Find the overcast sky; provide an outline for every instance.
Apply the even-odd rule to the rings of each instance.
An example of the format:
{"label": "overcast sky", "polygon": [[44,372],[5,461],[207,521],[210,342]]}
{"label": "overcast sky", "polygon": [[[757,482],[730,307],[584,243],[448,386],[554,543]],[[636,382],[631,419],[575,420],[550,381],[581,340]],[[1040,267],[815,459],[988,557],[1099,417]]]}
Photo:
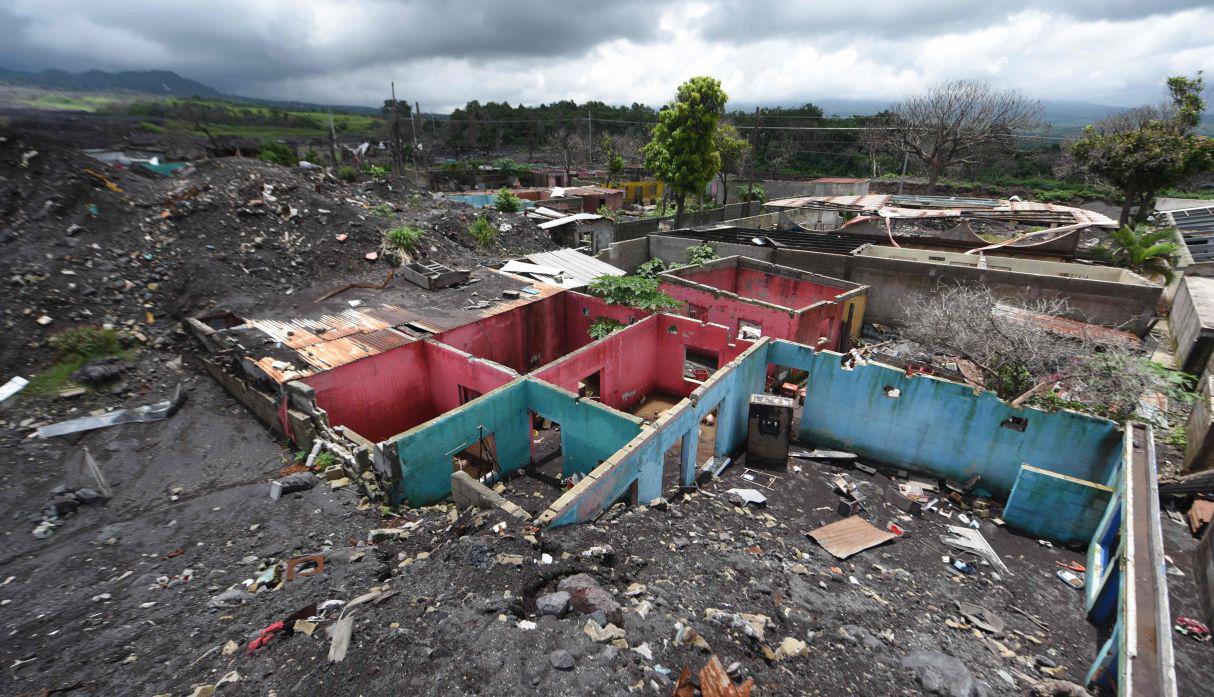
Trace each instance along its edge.
{"label": "overcast sky", "polygon": [[1161,100],[1165,75],[1214,70],[1214,4],[1183,0],[1023,0],[1012,3],[966,0],[866,0],[862,2],[767,0],[718,0],[714,2],[527,0],[498,1],[320,0],[0,0],[0,67],[19,69],[169,69],[229,93],[255,97],[349,104],[376,104],[385,99],[392,79],[401,98],[420,101],[425,111],[447,111],[471,99],[532,103],[566,99],[659,105],[670,98],[678,82],[697,74],[720,77],[734,105],[793,103],[821,98],[892,99],[943,78],[980,78],[1045,99],[1081,100],[1120,106]]}

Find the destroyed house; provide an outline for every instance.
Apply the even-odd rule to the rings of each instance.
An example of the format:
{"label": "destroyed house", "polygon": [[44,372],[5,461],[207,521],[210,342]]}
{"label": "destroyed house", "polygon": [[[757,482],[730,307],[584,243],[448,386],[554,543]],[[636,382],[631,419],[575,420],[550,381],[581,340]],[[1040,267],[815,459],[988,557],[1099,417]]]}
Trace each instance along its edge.
{"label": "destroyed house", "polygon": [[[216,318],[192,324],[212,349],[242,345],[247,353],[208,360],[208,369],[264,418],[294,436],[311,424],[312,437],[326,441],[372,494],[380,486],[391,501],[423,506],[452,496],[454,482],[498,482],[508,503],[515,488],[540,479],[552,482],[534,525],[551,527],[590,522],[618,503],[649,503],[671,486],[688,487],[745,457],[751,397],[767,392],[767,375],[784,369],[806,375],[804,401],[794,429],[801,444],[847,450],[871,462],[947,481],[975,483],[1004,503],[1002,517],[1010,528],[1032,538],[1088,546],[1085,613],[1098,630],[1098,652],[1086,681],[1114,691],[1131,683],[1159,694],[1175,694],[1167,602],[1151,428],[1070,412],[1011,406],[990,392],[864,360],[846,361],[841,353],[769,336],[739,340],[737,327],[662,313],[649,315],[569,291],[537,285],[533,294],[466,323],[424,328],[404,311],[376,307],[319,321],[272,324]],[[750,293],[734,259],[707,267],[708,272],[731,269],[716,280],[741,302]],[[592,341],[588,326],[602,316],[619,322],[621,328]],[[805,298],[785,288],[780,301],[798,304]],[[687,270],[693,284],[705,280],[702,267]],[[271,334],[278,340],[259,344],[254,337]],[[280,391],[266,393],[266,379]]]}
{"label": "destroyed house", "polygon": [[849,340],[858,336],[862,326],[868,288],[863,285],[738,256],[734,256],[665,272],[661,276],[661,289],[684,304],[684,313],[690,317],[730,327],[736,337],[752,339],[765,336],[790,340],[818,347],[847,351],[850,347]]}

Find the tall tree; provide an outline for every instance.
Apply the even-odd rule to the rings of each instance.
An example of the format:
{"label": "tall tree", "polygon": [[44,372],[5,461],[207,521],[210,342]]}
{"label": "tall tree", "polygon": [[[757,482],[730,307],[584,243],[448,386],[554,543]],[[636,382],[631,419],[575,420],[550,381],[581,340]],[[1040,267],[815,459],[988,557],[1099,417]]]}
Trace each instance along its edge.
{"label": "tall tree", "polygon": [[649,142],[643,149],[645,166],[672,190],[676,201],[676,228],[681,225],[687,194],[702,194],[708,182],[720,168],[721,157],[715,143],[715,133],[728,98],[717,79],[706,76],[692,78],[678,87],[675,99],[660,111]]}
{"label": "tall tree", "polygon": [[974,163],[980,153],[1013,151],[1017,132],[1039,128],[1044,125],[1041,119],[1042,104],[1017,92],[994,90],[987,83],[969,80],[956,80],[935,84],[922,93],[905,98],[892,108],[893,116],[886,126],[894,144],[922,163],[928,177],[929,185],[934,186],[949,167]]}
{"label": "tall tree", "polygon": [[1119,223],[1123,225],[1145,222],[1159,190],[1179,183],[1209,166],[1214,156],[1214,146],[1210,138],[1191,133],[1200,123],[1206,104],[1202,97],[1203,81],[1201,72],[1194,78],[1178,76],[1166,79],[1171,102],[1163,107],[1141,107],[1086,127],[1083,137],[1072,145],[1070,151],[1077,164],[1090,174],[1109,183],[1121,192],[1123,200]]}
{"label": "tall tree", "polygon": [[722,185],[722,197],[721,201],[723,205],[728,203],[728,178],[730,174],[741,175],[751,153],[751,147],[748,141],[740,137],[737,130],[732,124],[723,123],[718,126],[715,135],[715,145],[720,155],[721,164],[717,175]]}

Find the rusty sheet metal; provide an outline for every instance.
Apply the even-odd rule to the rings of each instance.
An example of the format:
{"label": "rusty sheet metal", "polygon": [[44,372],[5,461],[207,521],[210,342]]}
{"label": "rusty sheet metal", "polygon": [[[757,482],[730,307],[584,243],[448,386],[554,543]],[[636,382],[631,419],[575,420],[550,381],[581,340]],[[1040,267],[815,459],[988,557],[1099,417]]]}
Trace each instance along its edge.
{"label": "rusty sheet metal", "polygon": [[1142,351],[1143,341],[1131,332],[1087,323],[1079,320],[1034,312],[1023,308],[998,302],[992,311],[994,315],[1014,321],[1032,324],[1057,335],[1078,339],[1085,339],[1102,345],[1120,347],[1133,351]]}
{"label": "rusty sheet metal", "polygon": [[845,559],[859,552],[891,540],[896,536],[892,533],[875,527],[859,516],[851,517],[823,526],[805,534],[813,539],[828,552],[840,559]]}

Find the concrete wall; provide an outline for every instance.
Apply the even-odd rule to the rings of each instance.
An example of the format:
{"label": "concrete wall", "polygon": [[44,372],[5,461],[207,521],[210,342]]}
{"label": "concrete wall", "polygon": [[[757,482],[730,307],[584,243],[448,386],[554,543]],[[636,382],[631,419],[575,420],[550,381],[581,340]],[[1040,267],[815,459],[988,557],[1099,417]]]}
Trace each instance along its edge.
{"label": "concrete wall", "polygon": [[595,258],[621,269],[629,273],[634,272],[638,266],[650,259],[648,235],[641,238],[613,243],[606,248],[596,253]]}
{"label": "concrete wall", "polygon": [[1176,365],[1185,372],[1203,373],[1214,352],[1214,279],[1188,275],[1183,278],[1175,295],[1169,320],[1172,335],[1176,342]]}
{"label": "concrete wall", "polygon": [[[896,324],[901,321],[903,300],[912,294],[932,293],[940,284],[984,285],[1010,303],[1057,298],[1067,301],[1071,309],[1067,316],[1082,321],[1124,329],[1140,336],[1146,333],[1164,289],[1139,280],[1131,283],[967,266],[865,255],[846,256],[794,250],[779,250],[772,254],[766,248],[754,248],[763,256],[778,264],[832,276],[870,286],[866,316],[869,321]],[[1092,266],[1060,265],[1074,268],[1063,272],[1093,276]],[[950,253],[906,249],[924,255],[947,257]],[[1015,260],[1022,263],[1059,265],[1054,262]]]}
{"label": "concrete wall", "polygon": [[[698,240],[657,235],[650,235],[649,240],[649,250],[651,258],[659,258],[669,264],[688,264],[688,259],[687,249],[704,243]],[[721,257],[742,256],[763,261],[772,261],[772,250],[768,248],[711,241],[713,247]]]}
{"label": "concrete wall", "polygon": [[1002,517],[1007,524],[1032,536],[1065,544],[1078,543],[1087,544],[1095,533],[1112,495],[1112,489],[1104,485],[1077,479],[1031,466],[1023,465],[1005,505]]}
{"label": "concrete wall", "polygon": [[1186,443],[1182,471],[1197,471],[1209,469],[1214,465],[1214,376],[1205,375],[1198,382],[1197,397],[1194,402],[1194,406],[1185,424]]}
{"label": "concrete wall", "polygon": [[[808,347],[782,341],[772,342],[768,362],[809,372],[799,436],[806,442],[848,450],[884,463],[930,472],[962,481],[977,473],[982,487],[1002,497],[1010,493],[1023,463],[1086,481],[1106,482],[1121,457],[1120,432],[1114,422],[1067,411],[1050,413],[1031,408],[1014,408],[985,390],[979,393],[964,385],[921,375],[909,378],[903,371],[873,363],[847,370],[840,367],[840,354],[814,351]],[[896,399],[886,395],[890,386],[901,391]],[[1015,430],[1013,419],[1022,419],[1024,430]]]}

